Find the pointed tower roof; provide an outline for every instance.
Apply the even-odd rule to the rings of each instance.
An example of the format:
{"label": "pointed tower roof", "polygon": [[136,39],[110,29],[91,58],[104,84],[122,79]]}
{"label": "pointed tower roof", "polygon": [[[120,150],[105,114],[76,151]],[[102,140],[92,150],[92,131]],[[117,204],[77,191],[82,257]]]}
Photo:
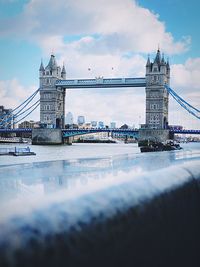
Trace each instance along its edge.
{"label": "pointed tower roof", "polygon": [[159,48],[158,47],[157,53],[155,58],[154,63],[160,64],[161,62],[161,57]]}
{"label": "pointed tower roof", "polygon": [[161,65],[165,65],[164,53],[162,54]]}
{"label": "pointed tower roof", "polygon": [[147,64],[146,62],[146,67],[149,67],[151,65],[149,56],[148,54]]}
{"label": "pointed tower roof", "polygon": [[167,65],[166,63],[167,69],[170,69],[169,61],[169,57],[167,60]]}
{"label": "pointed tower roof", "polygon": [[40,66],[39,71],[44,71],[44,68],[42,60],[41,59],[41,63]]}
{"label": "pointed tower roof", "polygon": [[52,54],[49,61],[48,66],[47,64],[46,69],[48,69],[53,70],[57,68],[57,65],[56,60],[54,55]]}
{"label": "pointed tower roof", "polygon": [[62,69],[61,74],[66,74],[66,71],[64,63]]}

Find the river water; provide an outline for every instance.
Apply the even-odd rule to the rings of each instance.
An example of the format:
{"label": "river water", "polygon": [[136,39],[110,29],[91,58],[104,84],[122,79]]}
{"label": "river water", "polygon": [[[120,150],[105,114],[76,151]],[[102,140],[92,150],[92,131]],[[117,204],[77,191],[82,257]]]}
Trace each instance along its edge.
{"label": "river water", "polygon": [[[200,160],[200,143],[193,143],[181,144],[182,150],[177,151],[142,153],[141,154],[137,144],[130,144],[118,143],[116,144],[74,144],[71,146],[64,145],[58,146],[29,146],[36,154],[36,156],[24,156],[20,157],[8,156],[0,156],[0,213],[2,218],[10,214],[27,210],[39,205],[44,205],[48,202],[63,197],[76,197],[84,193],[97,191],[102,188],[125,181],[127,179],[133,179],[143,173],[148,173],[161,168],[165,173],[168,167],[175,164],[183,164],[189,161]],[[5,144],[0,147],[12,147],[15,145]],[[17,145],[17,147],[26,147],[26,145]]]}

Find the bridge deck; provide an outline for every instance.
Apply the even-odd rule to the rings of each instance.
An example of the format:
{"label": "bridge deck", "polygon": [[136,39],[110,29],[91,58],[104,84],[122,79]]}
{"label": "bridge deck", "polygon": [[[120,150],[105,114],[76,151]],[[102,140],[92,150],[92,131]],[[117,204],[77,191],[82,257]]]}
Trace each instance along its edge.
{"label": "bridge deck", "polygon": [[[110,128],[95,128],[93,129],[62,129],[62,133],[75,133],[79,134],[83,132],[86,133],[107,132],[112,132],[125,133],[129,134],[130,133],[138,133],[139,129],[128,129]],[[0,133],[9,133],[16,132],[14,133],[20,132],[24,132],[29,133],[33,132],[31,128],[24,128],[8,129],[4,128],[6,129],[0,129]],[[192,130],[186,129],[179,130],[175,129],[170,129],[170,132],[177,134],[200,134],[200,130],[196,130],[190,129]]]}
{"label": "bridge deck", "polygon": [[100,78],[92,79],[75,79],[63,80],[59,80],[56,82],[56,86],[67,88],[75,89],[82,88],[106,88],[125,87],[144,87],[146,86],[146,82],[145,78],[107,78],[105,79],[101,77]]}

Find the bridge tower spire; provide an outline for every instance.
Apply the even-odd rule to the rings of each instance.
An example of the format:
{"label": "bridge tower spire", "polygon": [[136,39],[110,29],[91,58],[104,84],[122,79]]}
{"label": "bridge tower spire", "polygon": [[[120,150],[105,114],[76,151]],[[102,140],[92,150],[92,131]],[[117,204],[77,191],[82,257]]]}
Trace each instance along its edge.
{"label": "bridge tower spire", "polygon": [[61,71],[61,67],[57,65],[56,59],[54,54],[52,52],[49,62],[45,68],[44,67],[42,61],[39,69],[40,89],[40,122],[46,125],[51,128],[64,128],[65,106],[65,90],[62,88],[56,87],[55,84],[58,79],[61,80],[66,77],[66,72],[64,73],[65,69]]}
{"label": "bridge tower spire", "polygon": [[146,66],[146,121],[145,128],[152,129],[168,129],[168,108],[169,94],[164,86],[165,84],[169,86],[170,80],[170,69],[169,62],[164,60],[164,54],[161,59],[160,49],[158,49],[156,56],[153,62],[150,62],[149,57]]}

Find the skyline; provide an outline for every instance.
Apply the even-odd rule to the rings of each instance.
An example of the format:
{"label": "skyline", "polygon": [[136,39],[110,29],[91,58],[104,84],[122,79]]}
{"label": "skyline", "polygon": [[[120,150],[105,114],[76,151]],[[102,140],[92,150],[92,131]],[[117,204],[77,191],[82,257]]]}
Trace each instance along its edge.
{"label": "skyline", "polygon": [[[0,98],[3,105],[7,108],[12,108],[21,102],[34,91],[38,88],[39,80],[38,71],[42,56],[44,65],[47,65],[52,50],[61,66],[65,62],[67,73],[67,78],[94,78],[99,76],[110,77],[144,77],[146,61],[149,53],[152,60],[158,47],[170,61],[171,67],[171,86],[174,90],[191,104],[198,108],[200,104],[200,58],[198,46],[200,39],[197,26],[200,21],[197,12],[200,6],[199,1],[189,1],[169,0],[162,3],[156,0],[150,3],[146,0],[135,1],[127,0],[92,1],[88,0],[84,1],[59,0],[55,4],[54,0],[37,1],[0,0],[0,46],[1,50],[0,73]],[[102,120],[106,122],[116,121],[119,125],[123,123],[131,124],[145,123],[145,89],[138,88],[124,89],[100,89],[68,90],[66,96],[66,112],[71,111],[76,117],[82,114],[90,120]],[[182,109],[170,97],[169,114],[169,124],[184,124],[188,128],[200,128],[199,120],[193,118]],[[39,120],[39,110],[27,119]]]}

